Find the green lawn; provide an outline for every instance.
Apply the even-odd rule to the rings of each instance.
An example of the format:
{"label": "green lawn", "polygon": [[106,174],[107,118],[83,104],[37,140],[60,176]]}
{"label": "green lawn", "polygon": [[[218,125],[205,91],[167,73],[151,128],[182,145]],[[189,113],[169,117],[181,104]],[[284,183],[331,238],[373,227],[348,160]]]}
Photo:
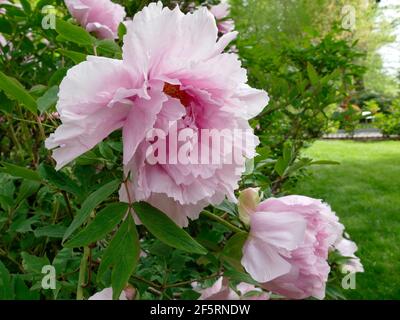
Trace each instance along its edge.
{"label": "green lawn", "polygon": [[296,193],[323,199],[331,205],[341,219],[352,239],[357,242],[359,249],[358,254],[365,268],[365,273],[356,276],[357,289],[346,291],[345,295],[350,298],[359,299],[400,299],[400,142],[396,141],[378,142],[330,141],[318,141],[311,148],[306,150],[305,154],[315,159],[335,160],[342,163],[338,166],[324,166],[314,167],[310,176],[299,182],[295,189]]}

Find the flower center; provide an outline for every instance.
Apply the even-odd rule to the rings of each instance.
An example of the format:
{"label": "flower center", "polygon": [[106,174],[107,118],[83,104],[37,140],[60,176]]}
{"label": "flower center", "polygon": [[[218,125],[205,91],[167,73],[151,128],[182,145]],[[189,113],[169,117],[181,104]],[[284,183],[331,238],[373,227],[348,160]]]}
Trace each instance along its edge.
{"label": "flower center", "polygon": [[184,107],[188,107],[190,104],[192,97],[184,91],[180,90],[180,86],[178,85],[174,85],[169,83],[165,83],[164,85],[163,92],[173,98],[179,99],[181,103]]}

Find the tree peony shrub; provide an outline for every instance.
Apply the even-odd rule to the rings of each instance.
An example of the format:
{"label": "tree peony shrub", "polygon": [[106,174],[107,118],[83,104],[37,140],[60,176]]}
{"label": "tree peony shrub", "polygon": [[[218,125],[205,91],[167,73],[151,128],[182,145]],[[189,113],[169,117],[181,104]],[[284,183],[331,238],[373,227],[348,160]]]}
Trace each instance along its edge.
{"label": "tree peony shrub", "polygon": [[[235,32],[225,32],[220,26],[228,20],[229,6],[225,3],[210,8],[210,2],[202,3],[199,8],[193,3],[178,1],[179,8],[171,9],[174,2],[153,3],[142,9],[143,3],[128,1],[125,9],[108,1],[66,1],[67,9],[62,1],[0,1],[1,28],[0,49],[4,54],[0,57],[0,230],[0,299],[156,300],[205,299],[256,300],[323,297],[326,285],[328,298],[341,298],[340,281],[356,279],[341,273],[362,271],[363,267],[355,254],[357,247],[343,232],[343,227],[327,205],[318,200],[297,196],[261,200],[261,193],[278,195],[286,191],[287,182],[299,178],[298,171],[318,162],[298,157],[299,149],[290,136],[276,134],[261,119],[277,126],[283,125],[270,117],[270,110],[260,113],[269,100],[266,91],[251,88],[250,83],[279,92],[258,79],[264,72],[252,68],[259,63],[262,70],[283,72],[279,77],[288,80],[285,60],[264,59],[265,55],[255,54],[253,58],[243,60],[251,71],[250,81],[231,45],[234,39],[240,53],[268,43],[269,36],[244,40]],[[299,68],[290,72],[294,77],[288,88],[304,91],[301,95],[289,94],[285,83],[276,82],[280,92],[274,95],[275,105],[286,110],[288,105],[282,101],[295,99],[301,108],[306,100],[312,112],[321,96],[334,96],[338,88],[325,78],[330,74],[304,63],[310,56],[310,52]],[[328,60],[332,66],[340,65],[341,74],[349,74],[346,65],[336,59]],[[118,28],[127,10],[129,16],[123,27]],[[308,52],[301,45],[293,52]],[[267,30],[265,24],[256,29]],[[53,150],[54,165],[49,150]],[[331,269],[331,281],[326,282]],[[237,26],[246,25],[242,19]],[[282,148],[281,139],[287,140]]]}

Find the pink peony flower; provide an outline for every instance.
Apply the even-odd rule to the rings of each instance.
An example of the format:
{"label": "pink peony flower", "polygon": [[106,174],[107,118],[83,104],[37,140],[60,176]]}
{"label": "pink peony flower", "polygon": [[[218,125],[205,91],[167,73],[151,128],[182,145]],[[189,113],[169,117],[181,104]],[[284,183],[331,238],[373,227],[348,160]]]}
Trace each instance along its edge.
{"label": "pink peony flower", "polygon": [[204,289],[198,289],[197,282],[193,284],[194,289],[202,293],[198,300],[269,300],[269,295],[253,285],[242,282],[236,286],[237,293],[229,285],[229,280],[221,276],[211,287]]}
{"label": "pink peony flower", "polygon": [[339,252],[342,256],[350,258],[347,262],[342,265],[341,266],[341,270],[346,273],[349,272],[353,273],[360,272],[364,272],[364,269],[362,264],[360,260],[355,254],[355,253],[358,249],[356,244],[352,241],[344,238],[341,238],[336,244],[335,242],[335,247]]}
{"label": "pink peony flower", "polygon": [[266,289],[292,299],[303,299],[311,296],[321,299],[325,297],[325,285],[331,268],[327,262],[329,250],[342,238],[344,228],[335,214],[328,205],[319,200],[303,196],[288,196],[280,198],[271,198],[259,203],[258,190],[249,188],[243,191],[239,197],[239,209],[241,221],[250,222],[250,233],[243,249],[242,264],[248,273]]}
{"label": "pink peony flower", "polygon": [[[112,300],[113,290],[112,288],[106,288],[101,291],[96,293],[87,299],[90,300]],[[127,286],[121,293],[119,300],[133,300],[133,299],[135,295],[135,290],[132,286]]]}
{"label": "pink peony flower", "polygon": [[222,0],[218,5],[214,5],[210,7],[210,11],[214,16],[218,23],[217,24],[219,32],[222,34],[228,33],[234,30],[235,26],[234,21],[231,19],[225,19],[229,16],[230,12],[230,7],[229,3],[225,0]]}
{"label": "pink peony flower", "polygon": [[78,22],[82,26],[89,32],[93,32],[101,39],[114,39],[118,38],[118,29],[119,25],[124,19],[126,15],[125,9],[120,5],[108,0],[65,0],[65,3],[70,13]]}
{"label": "pink peony flower", "polygon": [[[264,91],[251,88],[247,84],[246,70],[242,69],[236,54],[221,53],[237,32],[227,33],[217,41],[217,29],[215,20],[205,7],[191,14],[183,14],[177,6],[174,10],[164,8],[160,2],[151,4],[136,15],[128,26],[127,33],[124,38],[123,60],[93,57],[70,69],[60,85],[59,98],[57,108],[62,124],[46,141],[46,146],[52,149],[58,169],[92,148],[114,131],[122,128],[124,150],[123,159],[125,173],[131,178],[126,187],[122,186],[120,192],[121,201],[146,201],[163,211],[181,226],[187,226],[188,218],[195,219],[206,205],[220,203],[226,196],[235,201],[234,192],[245,166],[245,158],[253,158],[258,141],[247,121],[258,114],[268,102],[268,95]],[[146,136],[155,128],[167,133],[166,141],[176,142],[177,138],[168,133],[173,129],[180,133],[189,127],[194,133],[205,129],[246,131],[246,136],[234,137],[232,151],[240,154],[239,162],[209,164],[175,161],[170,147],[166,150],[169,161],[152,163],[148,161],[148,150],[155,144]],[[177,141],[191,150],[205,146],[205,141],[193,135],[187,142]],[[215,147],[211,145],[206,151],[212,152]],[[245,145],[244,140],[252,142]],[[227,155],[221,152],[222,158]]]}
{"label": "pink peony flower", "polygon": [[[245,189],[239,197],[239,208],[242,220],[249,221],[250,227],[250,232],[243,248],[243,256],[241,262],[246,271],[250,274],[253,279],[260,283],[264,283],[272,280],[289,272],[291,268],[291,264],[287,261],[291,257],[291,252],[296,249],[303,243],[305,234],[306,222],[304,218],[298,213],[292,210],[288,210],[281,212],[264,208],[265,202],[257,205],[258,197],[256,189]],[[247,214],[248,218],[244,220],[243,217]]]}
{"label": "pink peony flower", "polygon": [[228,279],[221,277],[210,287],[202,290],[198,290],[202,293],[198,300],[239,300],[239,296],[234,290],[229,287],[229,283]]}
{"label": "pink peony flower", "polygon": [[328,205],[319,200],[303,196],[288,196],[280,198],[272,198],[262,202],[257,209],[266,212],[272,212],[278,215],[284,215],[290,212],[300,215],[307,220],[307,226],[303,243],[299,246],[290,252],[286,259],[291,267],[288,272],[262,284],[264,288],[292,299],[303,299],[312,296],[322,300],[325,296],[325,285],[328,279],[328,275],[330,271],[330,267],[327,261],[328,257],[328,251],[342,235],[344,228],[335,214]]}

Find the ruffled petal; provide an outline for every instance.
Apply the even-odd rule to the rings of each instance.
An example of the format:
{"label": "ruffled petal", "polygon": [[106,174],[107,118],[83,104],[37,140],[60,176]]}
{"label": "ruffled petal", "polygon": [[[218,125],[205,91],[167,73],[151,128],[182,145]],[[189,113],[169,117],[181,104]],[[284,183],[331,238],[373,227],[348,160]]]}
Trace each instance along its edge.
{"label": "ruffled petal", "polygon": [[289,250],[293,250],[303,243],[307,224],[305,219],[301,215],[294,213],[287,213],[279,212],[281,213],[267,212],[256,212],[251,215],[250,224],[251,234],[259,240],[279,248],[283,248]]}
{"label": "ruffled petal", "polygon": [[283,258],[280,255],[276,249],[262,241],[250,237],[246,242],[243,249],[243,256],[241,262],[244,267],[253,279],[261,283],[273,280],[274,279],[289,272],[291,267],[291,265]]}
{"label": "ruffled petal", "polygon": [[109,107],[110,102],[119,88],[131,87],[134,83],[121,61],[105,58],[89,57],[88,60],[70,69],[60,85],[59,99],[57,107],[62,124],[46,141],[46,148],[54,149],[53,156],[57,163],[57,170],[66,164],[92,148],[115,130],[121,128],[128,114],[130,106],[125,103],[116,103]]}
{"label": "ruffled petal", "polygon": [[166,95],[162,91],[152,90],[150,94],[150,99],[148,100],[139,98],[135,100],[123,127],[123,145],[124,149],[123,162],[126,166],[132,158],[139,144],[145,139],[148,132],[153,128],[156,121],[158,113],[161,111],[163,105],[168,99]]}

